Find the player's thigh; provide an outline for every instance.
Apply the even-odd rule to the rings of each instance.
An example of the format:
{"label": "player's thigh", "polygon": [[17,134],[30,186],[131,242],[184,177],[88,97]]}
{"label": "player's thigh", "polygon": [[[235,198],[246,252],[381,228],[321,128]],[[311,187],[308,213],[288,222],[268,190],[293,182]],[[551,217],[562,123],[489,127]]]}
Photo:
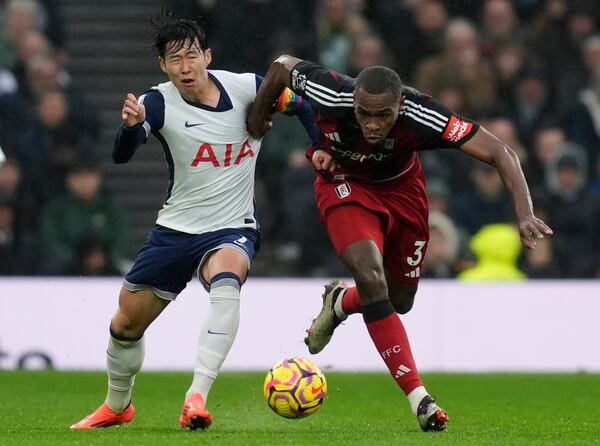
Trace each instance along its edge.
{"label": "player's thigh", "polygon": [[325,224],[330,238],[339,257],[343,255],[349,246],[359,241],[369,240],[373,242],[383,256],[384,244],[384,240],[383,225],[380,216],[374,212],[369,210],[357,203],[342,204],[328,209],[325,216]]}
{"label": "player's thigh", "polygon": [[148,327],[165,308],[171,301],[160,298],[151,290],[147,289],[136,291],[131,291],[121,287],[119,298],[119,305],[116,313],[111,322],[111,329],[118,335],[129,338],[137,338],[141,336]]}
{"label": "player's thigh", "polygon": [[245,280],[250,266],[248,257],[245,253],[237,249],[230,247],[223,247],[213,252],[206,258],[201,266],[201,270],[202,278],[208,283],[210,283],[211,279],[216,275],[223,272],[231,272],[237,275],[243,283]]}

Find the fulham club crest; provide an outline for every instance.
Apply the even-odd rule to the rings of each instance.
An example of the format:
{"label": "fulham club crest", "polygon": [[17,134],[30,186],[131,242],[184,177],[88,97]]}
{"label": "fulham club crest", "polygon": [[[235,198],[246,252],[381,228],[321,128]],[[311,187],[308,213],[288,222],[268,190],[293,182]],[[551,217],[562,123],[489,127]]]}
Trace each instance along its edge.
{"label": "fulham club crest", "polygon": [[351,189],[349,184],[346,182],[341,184],[340,184],[335,188],[337,196],[341,199],[348,197],[351,193]]}

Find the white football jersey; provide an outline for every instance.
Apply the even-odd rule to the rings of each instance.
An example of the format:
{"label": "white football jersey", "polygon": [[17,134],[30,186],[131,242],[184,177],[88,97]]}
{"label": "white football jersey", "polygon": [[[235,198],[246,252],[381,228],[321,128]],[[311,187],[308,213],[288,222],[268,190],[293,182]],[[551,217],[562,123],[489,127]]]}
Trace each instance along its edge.
{"label": "white football jersey", "polygon": [[[195,234],[227,228],[258,228],[254,203],[254,175],[257,157],[261,146],[261,140],[251,138],[246,127],[247,109],[256,97],[257,85],[256,76],[251,73],[241,74],[210,70],[209,75],[219,88],[221,93],[219,105],[215,108],[185,101],[171,81],[154,87],[139,99],[146,107],[146,138],[151,132],[161,141],[171,175],[167,198],[158,214],[157,223],[174,230]],[[164,111],[160,110],[162,100],[154,92],[160,93],[164,102]]]}

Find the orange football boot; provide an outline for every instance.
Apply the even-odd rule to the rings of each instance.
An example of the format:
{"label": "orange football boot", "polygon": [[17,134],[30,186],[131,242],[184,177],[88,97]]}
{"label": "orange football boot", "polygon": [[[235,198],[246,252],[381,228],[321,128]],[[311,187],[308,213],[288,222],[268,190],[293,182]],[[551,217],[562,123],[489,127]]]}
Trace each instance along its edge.
{"label": "orange football boot", "polygon": [[95,411],[80,421],[70,426],[70,429],[77,430],[102,428],[129,423],[133,418],[135,414],[135,408],[131,402],[121,413],[114,412],[105,402]]}
{"label": "orange football boot", "polygon": [[180,416],[179,423],[182,428],[189,428],[190,430],[203,429],[207,429],[212,422],[212,416],[205,408],[205,404],[204,399],[200,393],[194,393],[185,400],[182,412]]}

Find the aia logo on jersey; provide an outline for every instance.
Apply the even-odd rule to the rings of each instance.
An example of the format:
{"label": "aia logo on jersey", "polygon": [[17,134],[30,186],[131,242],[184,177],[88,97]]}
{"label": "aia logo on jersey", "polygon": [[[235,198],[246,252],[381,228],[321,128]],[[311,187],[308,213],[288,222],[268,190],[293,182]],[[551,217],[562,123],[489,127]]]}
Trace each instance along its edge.
{"label": "aia logo on jersey", "polygon": [[223,147],[219,144],[214,147],[207,143],[203,143],[199,148],[190,166],[197,167],[201,163],[212,163],[213,167],[228,167],[232,165],[239,165],[243,158],[248,157],[252,158],[256,155],[247,139],[241,146],[239,153],[235,156],[235,160],[232,162],[233,153],[234,149],[233,144],[226,144],[224,157],[220,159],[216,156]]}
{"label": "aia logo on jersey", "polygon": [[473,124],[458,118],[456,116],[452,116],[449,121],[448,125],[441,138],[454,143],[455,143],[461,140],[465,136],[469,134],[473,126]]}
{"label": "aia logo on jersey", "polygon": [[346,182],[342,184],[340,184],[335,188],[337,196],[341,199],[348,197],[351,193],[351,189],[349,184]]}

